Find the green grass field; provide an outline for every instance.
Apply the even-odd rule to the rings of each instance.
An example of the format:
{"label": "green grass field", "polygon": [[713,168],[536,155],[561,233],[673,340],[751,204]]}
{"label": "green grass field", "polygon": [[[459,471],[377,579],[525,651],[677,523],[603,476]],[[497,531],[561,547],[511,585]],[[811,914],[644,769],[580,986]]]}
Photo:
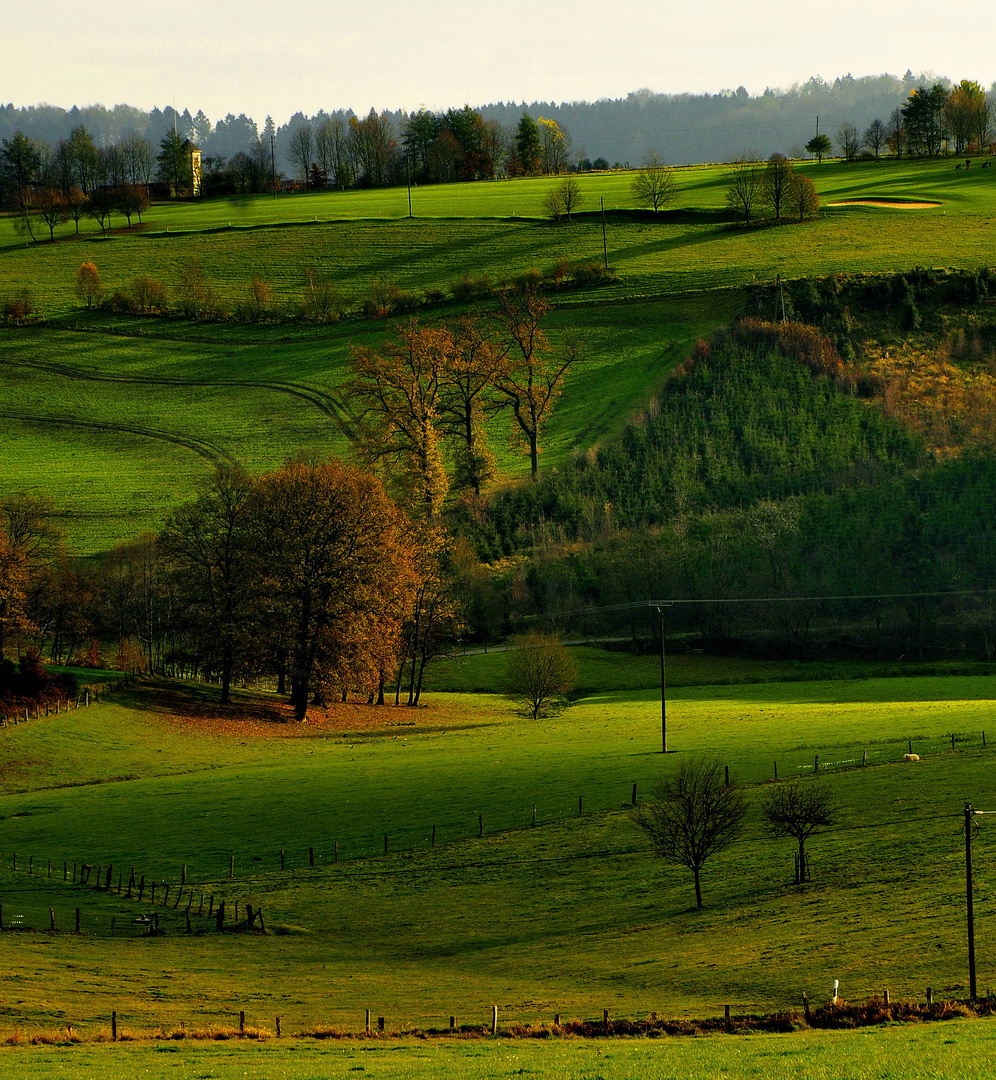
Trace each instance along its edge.
{"label": "green grass field", "polygon": [[[991,718],[991,676],[678,686],[669,705],[670,756],[661,757],[659,697],[650,689],[596,693],[538,725],[519,717],[500,695],[433,694],[424,710],[354,708],[335,723],[273,734],[273,699],[243,697],[244,720],[220,717],[209,688],[144,686],[89,709],[0,732],[3,838],[0,896],[7,927],[15,914],[46,931],[50,905],[62,929],[83,909],[84,937],[44,932],[6,936],[10,968],[17,973],[0,1025],[39,1029],[72,1023],[89,1038],[115,1010],[126,1028],[225,1025],[243,1009],[250,1024],[299,1032],[324,1023],[355,1031],[368,1007],[392,1029],[486,1022],[495,1003],[504,1022],[549,1022],[556,1012],[572,1017],[715,1016],[799,1009],[802,990],[819,1003],[838,977],[844,998],[860,1003],[888,988],[894,997],[966,996],[962,804],[992,810],[992,752],[981,736]],[[707,866],[703,879],[706,908],[695,912],[688,873],[655,863],[628,814],[633,783],[641,796],[683,756],[702,753],[728,764],[755,804],[778,762],[779,777],[810,776],[817,753],[844,807],[840,826],[811,842],[812,885],[792,887],[792,843],[765,836],[756,809],[744,839]],[[130,936],[152,881],[179,884],[182,865],[194,893],[261,906],[272,933],[264,938],[182,933],[182,912],[159,908],[170,935],[153,940]],[[996,857],[983,817],[976,850],[976,904],[980,991],[992,985],[996,961],[992,883]],[[62,882],[62,862],[134,868],[148,882],[143,903]],[[909,738],[922,761],[903,764]]]}
{"label": "green grass field", "polygon": [[749,1080],[830,1080],[841,1075],[858,1080],[880,1080],[882,1076],[907,1080],[981,1080],[989,1076],[996,1047],[996,1025],[992,1021],[954,1022],[936,1025],[827,1033],[630,1041],[495,1041],[428,1045],[414,1040],[341,1044],[289,1042],[201,1044],[129,1044],[69,1047],[0,1048],[0,1061],[26,1080],[52,1077],[87,1078],[97,1074],[113,1079],[140,1076],[155,1080],[192,1077],[243,1078],[250,1080],[310,1080],[315,1077],[346,1077],[362,1071],[389,1080],[428,1080],[457,1076],[472,1080],[490,1080],[527,1075],[543,1080],[663,1080],[681,1075],[709,1079],[732,1076]]}
{"label": "green grass field", "polygon": [[[0,493],[27,489],[53,498],[76,550],[90,554],[158,525],[216,461],[236,460],[253,470],[269,469],[297,450],[346,453],[348,444],[338,393],[349,345],[374,344],[390,332],[391,321],[348,321],[326,329],[285,324],[251,327],[93,314],[80,310],[73,291],[76,269],[85,259],[97,262],[106,289],[127,288],[139,273],[157,276],[175,293],[182,268],[198,259],[211,286],[227,305],[244,299],[254,272],[271,283],[278,308],[300,303],[306,266],[333,277],[347,297],[362,298],[377,279],[392,279],[407,290],[447,289],[464,273],[504,281],[532,267],[548,271],[559,259],[601,258],[602,236],[597,200],[605,200],[609,257],[619,276],[612,286],[555,292],[550,337],[577,330],[587,342],[589,363],[569,384],[543,440],[543,466],[554,467],[572,452],[611,437],[652,394],[694,341],[734,319],[744,301],[737,290],[750,282],[836,272],[890,272],[918,265],[974,267],[991,259],[989,238],[996,209],[996,183],[989,172],[955,173],[951,161],[801,165],[814,179],[825,204],[857,197],[938,201],[928,210],[826,205],[820,220],[796,226],[742,230],[723,221],[725,173],[721,166],[681,169],[678,209],[658,221],[633,213],[629,173],[581,176],[588,207],[577,221],[556,226],[540,219],[549,179],[431,187],[413,192],[414,220],[407,220],[407,193],[398,190],[232,199],[152,207],[143,231],[116,230],[105,240],[88,223],[82,236],[24,247],[8,219],[0,219],[4,295],[27,288],[49,323],[40,329],[0,330]],[[495,431],[495,447],[505,476],[524,476],[525,458],[510,442],[507,424]],[[447,302],[424,310],[427,319],[457,314],[459,306]]]}

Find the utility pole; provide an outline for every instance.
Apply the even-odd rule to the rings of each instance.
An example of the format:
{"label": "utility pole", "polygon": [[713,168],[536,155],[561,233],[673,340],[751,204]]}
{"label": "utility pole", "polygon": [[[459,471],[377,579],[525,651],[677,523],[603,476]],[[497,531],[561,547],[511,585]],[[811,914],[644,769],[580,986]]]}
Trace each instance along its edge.
{"label": "utility pole", "polygon": [[270,136],[271,148],[271,171],[272,197],[276,199],[275,157],[274,145],[275,141],[275,135],[271,132]]}
{"label": "utility pole", "polygon": [[670,602],[663,602],[655,606],[659,615],[660,636],[660,658],[661,680],[661,718],[662,752],[665,756],[668,752],[666,710],[666,665],[665,642],[665,618],[664,611],[666,607],[672,606]]}
{"label": "utility pole", "polygon": [[965,819],[964,825],[966,852],[966,878],[967,924],[970,1000],[974,1002],[977,996],[975,949],[974,916],[971,839],[972,835],[972,817],[974,813],[970,803],[966,802],[964,811]]}
{"label": "utility pole", "polygon": [[410,162],[407,151],[405,154],[406,170],[408,197],[409,219],[413,218],[412,208],[411,185]]}
{"label": "utility pole", "polygon": [[600,198],[601,210],[601,216],[603,240],[603,249],[604,267],[607,274],[608,271],[606,227],[604,204],[604,197]]}

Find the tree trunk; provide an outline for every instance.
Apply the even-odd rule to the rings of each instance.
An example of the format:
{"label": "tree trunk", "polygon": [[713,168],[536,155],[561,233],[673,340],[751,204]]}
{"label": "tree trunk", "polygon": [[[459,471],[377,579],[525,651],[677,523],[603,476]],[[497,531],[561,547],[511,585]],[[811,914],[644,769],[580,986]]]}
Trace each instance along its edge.
{"label": "tree trunk", "polygon": [[700,883],[700,875],[698,866],[693,868],[696,902],[696,906],[699,910],[703,907]]}

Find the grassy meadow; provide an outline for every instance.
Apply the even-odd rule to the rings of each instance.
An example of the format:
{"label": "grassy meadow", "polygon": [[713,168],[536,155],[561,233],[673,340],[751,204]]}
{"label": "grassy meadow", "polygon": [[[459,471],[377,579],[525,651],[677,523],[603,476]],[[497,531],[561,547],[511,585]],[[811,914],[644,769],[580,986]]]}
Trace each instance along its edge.
{"label": "grassy meadow", "polygon": [[[349,425],[339,393],[350,345],[373,345],[389,334],[393,320],[349,320],[326,328],[285,323],[256,326],[103,315],[81,309],[73,291],[79,263],[94,260],[107,292],[128,287],[139,273],[159,278],[175,294],[183,269],[196,260],[219,299],[228,306],[245,299],[254,272],[270,283],[278,311],[300,305],[308,266],[329,277],[350,300],[364,297],[377,280],[392,280],[406,290],[448,292],[458,277],[488,275],[497,283],[533,268],[549,271],[557,261],[602,258],[601,199],[606,207],[608,254],[618,278],[612,285],[556,291],[548,330],[554,342],[569,330],[585,339],[588,361],[568,385],[544,437],[542,464],[548,468],[614,434],[655,390],[696,339],[729,322],[743,306],[742,287],[756,281],[838,272],[890,272],[918,265],[973,267],[989,260],[996,182],[988,171],[955,172],[951,161],[800,164],[814,179],[825,205],[818,222],[746,230],[729,226],[723,212],[726,174],[721,166],[680,169],[678,207],[659,219],[634,210],[627,172],[580,176],[587,204],[576,221],[555,225],[543,220],[542,200],[554,180],[540,179],[415,189],[410,220],[405,190],[246,197],[152,207],[141,230],[115,229],[105,238],[87,221],[78,239],[65,228],[55,242],[25,246],[8,219],[0,219],[4,296],[27,288],[46,320],[45,326],[0,331],[0,493],[27,490],[53,498],[76,550],[89,555],[158,525],[215,462],[235,460],[256,471],[273,467],[297,450],[347,454]],[[493,439],[504,476],[524,476],[527,460],[500,422]],[[937,201],[931,209],[831,205],[854,198]],[[448,317],[464,310],[451,301],[424,308],[421,318]]]}
{"label": "grassy meadow", "polygon": [[[233,715],[218,708],[213,688],[149,682],[79,712],[8,728],[0,734],[1,898],[6,926],[17,913],[40,932],[5,936],[14,983],[0,1018],[0,1032],[72,1025],[87,1037],[100,1033],[113,1009],[128,1030],[228,1025],[244,1009],[249,1024],[296,1034],[323,1024],[355,1032],[367,1007],[393,1030],[487,1023],[495,1003],[505,1024],[550,1022],[556,1012],[568,1017],[704,1017],[798,1010],[803,990],[818,1004],[838,977],[843,998],[860,1003],[889,989],[893,998],[966,997],[962,804],[988,810],[991,794],[991,675],[675,686],[668,705],[670,755],[660,755],[660,703],[637,661],[616,660],[631,688],[590,694],[556,717],[533,723],[498,694],[433,693],[424,709],[336,707],[302,727],[283,723],[285,706],[270,695],[244,692]],[[689,874],[656,862],[630,818],[632,784],[641,797],[685,756],[713,756],[746,786],[753,808],[746,836],[703,871],[705,909],[696,912]],[[817,753],[842,806],[840,825],[811,841],[812,884],[791,886],[793,843],[765,835],[756,806],[778,765],[778,777],[810,777]],[[268,936],[183,934],[183,911],[160,907],[166,938],[136,938],[133,920],[149,906],[150,882],[180,884],[182,866],[195,895],[262,907]],[[996,974],[992,843],[984,817],[976,845],[976,905],[980,992],[986,993]],[[102,865],[146,876],[144,902],[62,881],[62,863]],[[84,936],[47,932],[49,906],[63,930],[82,909]],[[212,927],[193,900],[195,931]],[[612,662],[590,648],[583,665]],[[910,738],[921,762],[902,762]]]}

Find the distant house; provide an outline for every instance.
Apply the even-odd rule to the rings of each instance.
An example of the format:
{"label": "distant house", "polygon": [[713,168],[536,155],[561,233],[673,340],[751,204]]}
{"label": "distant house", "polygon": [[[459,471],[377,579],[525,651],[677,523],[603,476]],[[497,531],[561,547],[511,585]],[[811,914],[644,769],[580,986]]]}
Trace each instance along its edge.
{"label": "distant house", "polygon": [[196,197],[201,195],[202,172],[202,151],[188,139],[182,143],[182,150],[189,165],[189,175],[191,179],[191,196]]}

